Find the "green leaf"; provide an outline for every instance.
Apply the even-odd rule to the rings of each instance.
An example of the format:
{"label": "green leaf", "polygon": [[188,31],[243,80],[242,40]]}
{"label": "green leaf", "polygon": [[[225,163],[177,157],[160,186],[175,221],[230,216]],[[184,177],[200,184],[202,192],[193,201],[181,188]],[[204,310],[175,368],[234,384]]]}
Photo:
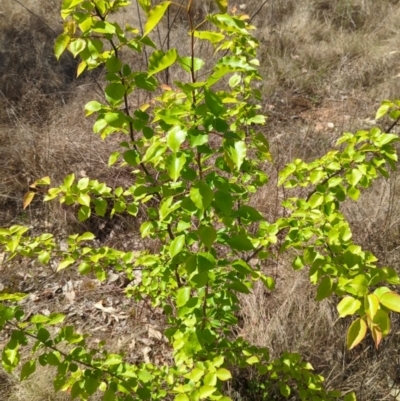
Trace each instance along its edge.
{"label": "green leaf", "polygon": [[174,401],[190,401],[190,398],[185,394],[177,394],[179,395],[175,396]]}
{"label": "green leaf", "polygon": [[119,103],[123,100],[126,90],[124,85],[120,83],[110,83],[105,89],[105,95],[108,102],[113,105],[117,105]]}
{"label": "green leaf", "polygon": [[217,390],[215,387],[211,386],[204,386],[199,389],[199,393],[200,399],[204,399],[209,397],[210,396]]}
{"label": "green leaf", "polygon": [[229,86],[232,88],[236,87],[241,81],[241,76],[238,74],[234,74],[229,80]]}
{"label": "green leaf", "polygon": [[349,328],[347,335],[347,346],[349,350],[350,350],[357,346],[364,338],[366,334],[367,330],[367,325],[363,319],[359,318],[353,322]]}
{"label": "green leaf", "polygon": [[191,288],[189,287],[182,287],[177,290],[176,301],[176,303],[177,307],[181,307],[185,305],[189,300],[191,296]]}
{"label": "green leaf", "polygon": [[280,392],[283,397],[287,398],[289,397],[291,393],[291,389],[290,388],[287,384],[283,382],[279,382],[279,386]]}
{"label": "green leaf", "polygon": [[148,76],[151,77],[151,76],[164,70],[174,64],[178,56],[176,49],[171,49],[164,53],[162,50],[154,51],[149,59]]}
{"label": "green leaf", "polygon": [[151,0],[138,0],[138,2],[140,6],[144,11],[147,15],[151,8]]}
{"label": "green leaf", "polygon": [[21,369],[20,379],[21,381],[25,380],[31,376],[36,370],[36,360],[30,360],[23,365]]}
{"label": "green leaf", "polygon": [[328,276],[324,276],[321,281],[317,289],[317,291],[316,300],[319,301],[324,299],[328,297],[332,294],[332,290],[333,280]]}
{"label": "green leaf", "polygon": [[308,202],[309,202],[310,206],[314,209],[318,207],[323,203],[324,199],[324,195],[320,193],[316,192],[310,198]]}
{"label": "green leaf", "polygon": [[181,235],[174,238],[174,239],[171,243],[169,249],[169,253],[171,258],[172,258],[178,254],[183,248],[185,244],[185,235]]}
{"label": "green leaf", "polygon": [[224,145],[224,151],[225,160],[231,170],[239,171],[245,159],[247,153],[247,149],[246,145],[244,141],[235,141],[233,144],[232,141],[227,141]]}
{"label": "green leaf", "polygon": [[100,382],[96,379],[94,377],[88,376],[90,377],[86,377],[84,383],[84,387],[89,396],[93,395],[97,390],[100,385]]}
{"label": "green leaf", "polygon": [[379,298],[379,302],[387,308],[392,311],[396,312],[400,312],[400,295],[395,292],[390,291],[392,292],[387,292],[380,296]]}
{"label": "green leaf", "polygon": [[51,319],[47,316],[38,314],[31,317],[30,322],[36,324],[42,323],[46,323]]}
{"label": "green leaf", "polygon": [[[164,1],[147,12],[147,22],[146,22],[143,36],[147,36],[157,25],[162,18],[171,2],[169,1]],[[147,9],[148,5],[148,3],[143,3],[145,11]]]}
{"label": "green leaf", "polygon": [[205,244],[207,248],[211,248],[217,236],[217,233],[213,226],[201,226],[198,231],[198,234],[203,244]]}
{"label": "green leaf", "polygon": [[376,120],[381,118],[385,115],[386,115],[390,108],[392,107],[391,104],[385,103],[383,103],[379,108],[376,113],[375,118]]}
{"label": "green leaf", "polygon": [[221,12],[222,13],[226,13],[228,9],[228,0],[215,0],[215,3],[216,1],[218,7]]}
{"label": "green leaf", "polygon": [[82,262],[78,267],[78,270],[80,274],[85,275],[90,273],[92,268],[90,264],[86,262]]}
{"label": "green leaf", "polygon": [[346,175],[346,177],[350,185],[354,187],[356,186],[363,176],[362,172],[359,170],[355,168],[356,169],[352,169],[350,173]]}
{"label": "green leaf", "polygon": [[116,400],[115,391],[110,389],[107,389],[104,394],[103,399],[102,401],[114,401]]}
{"label": "green leaf", "polygon": [[77,242],[84,241],[93,240],[95,239],[95,235],[93,233],[89,232],[85,232],[77,238]]}
{"label": "green leaf", "polygon": [[[191,74],[192,66],[192,57],[179,57],[178,61],[180,66],[186,71]],[[198,71],[199,70],[203,67],[204,63],[202,59],[194,57],[193,60],[193,68],[194,72]]]}
{"label": "green leaf", "polygon": [[346,296],[341,300],[337,306],[337,309],[340,317],[342,318],[346,316],[355,314],[359,309],[361,306],[361,302],[358,300],[350,296]]}
{"label": "green leaf", "polygon": [[[0,293],[0,301],[5,301],[18,302],[24,299],[28,296],[28,294],[22,293],[14,293],[10,294],[6,293]],[[1,308],[0,310],[1,312]]]}
{"label": "green leaf", "polygon": [[78,38],[69,43],[68,49],[72,54],[74,57],[74,58],[82,52],[86,47],[86,42],[84,39]]}
{"label": "green leaf", "polygon": [[347,192],[350,198],[356,201],[357,201],[360,195],[360,190],[354,187],[350,187]]}
{"label": "green leaf", "polygon": [[190,380],[196,383],[201,379],[205,372],[204,369],[203,369],[196,367],[190,372],[189,377]]}
{"label": "green leaf", "polygon": [[131,166],[136,167],[140,162],[140,155],[137,150],[133,149],[132,149],[125,152],[124,151],[123,157],[125,161],[126,162]]}
{"label": "green leaf", "polygon": [[70,36],[64,33],[60,35],[57,37],[54,47],[54,52],[57,59],[59,59],[67,47],[70,42],[71,38]]}
{"label": "green leaf", "polygon": [[231,289],[232,289],[241,293],[248,294],[250,293],[250,291],[248,287],[244,284],[238,281],[233,281],[226,286]]}
{"label": "green leaf", "polygon": [[387,287],[380,287],[376,289],[375,289],[373,293],[378,296],[379,299],[383,294],[391,292],[391,290]]}
{"label": "green leaf", "polygon": [[222,381],[226,381],[232,378],[231,372],[226,369],[222,368],[221,368],[217,370],[216,374],[218,379]]}
{"label": "green leaf", "polygon": [[179,157],[175,154],[172,154],[167,156],[165,161],[167,170],[170,177],[174,182],[177,181],[180,176],[182,170],[185,165],[186,161],[186,157],[183,153]]}
{"label": "green leaf", "polygon": [[175,126],[168,132],[167,137],[167,144],[170,149],[175,153],[178,152],[179,149],[181,145],[185,140],[187,135],[187,131],[183,129],[178,126]]}
{"label": "green leaf", "polygon": [[120,155],[120,152],[116,151],[117,152],[112,152],[110,156],[109,155],[108,163],[108,167],[110,167],[115,164],[118,159]]}
{"label": "green leaf", "polygon": [[210,205],[212,201],[214,196],[213,192],[209,186],[205,182],[199,181],[190,189],[190,198],[195,205],[198,209],[203,210],[207,209]]}
{"label": "green leaf", "polygon": [[148,91],[153,92],[157,89],[158,85],[158,82],[154,77],[150,76],[146,73],[138,73],[134,78],[135,83],[137,87]]}
{"label": "green leaf", "polygon": [[218,117],[220,115],[227,111],[226,110],[219,96],[209,89],[204,87],[205,102],[208,108],[211,112],[213,114]]}
{"label": "green leaf", "polygon": [[112,56],[108,58],[105,65],[106,65],[106,70],[107,68],[108,72],[118,72],[120,71],[122,67],[122,63],[120,59],[119,58],[115,56]]}
{"label": "green leaf", "polygon": [[89,195],[87,194],[83,194],[79,196],[77,200],[79,204],[89,207],[90,205],[91,199]]}
{"label": "green leaf", "polygon": [[356,396],[354,392],[352,392],[347,394],[346,394],[344,398],[344,401],[357,401]]}
{"label": "green leaf", "polygon": [[199,31],[195,30],[194,33],[194,37],[198,38],[202,40],[207,40],[213,44],[219,43],[220,42],[225,39],[225,35],[221,33],[209,31]]}
{"label": "green leaf", "polygon": [[60,323],[64,321],[66,317],[64,314],[58,313],[52,313],[49,317],[49,321],[46,323],[49,325],[55,325]]}
{"label": "green leaf", "polygon": [[75,263],[75,259],[74,259],[71,257],[67,257],[63,261],[62,260],[58,266],[57,271],[63,270],[64,269],[74,263]]}
{"label": "green leaf", "polygon": [[122,360],[122,356],[118,354],[108,354],[106,359],[103,363],[104,366],[108,366],[119,365],[123,362]]}
{"label": "green leaf", "polygon": [[232,249],[239,251],[249,251],[254,249],[254,244],[250,241],[249,237],[244,234],[239,234],[241,235],[237,235],[233,236],[226,241]]}
{"label": "green leaf", "polygon": [[252,222],[257,222],[263,220],[264,220],[263,216],[254,208],[250,206],[241,206],[235,214],[244,219],[248,220]]}
{"label": "green leaf", "polygon": [[217,191],[215,194],[215,203],[225,216],[227,216],[231,215],[233,207],[233,200],[231,194],[227,192]]}

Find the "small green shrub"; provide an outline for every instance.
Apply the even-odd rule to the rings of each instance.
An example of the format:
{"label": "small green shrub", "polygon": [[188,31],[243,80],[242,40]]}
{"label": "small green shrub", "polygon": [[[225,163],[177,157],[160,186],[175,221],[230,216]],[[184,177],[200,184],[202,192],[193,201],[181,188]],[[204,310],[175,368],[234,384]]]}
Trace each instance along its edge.
{"label": "small green shrub", "polygon": [[[102,216],[126,213],[136,217],[140,207],[146,210],[147,218],[140,228],[141,237],[158,240],[157,251],[123,251],[104,246],[89,246],[95,235],[88,232],[68,237],[68,249],[61,248],[52,234],[29,235],[29,227],[17,226],[0,229],[0,241],[7,255],[7,263],[17,256],[36,259],[43,264],[58,260],[58,271],[75,266],[82,275],[94,273],[99,281],[106,280],[109,269],[115,269],[133,280],[135,271],[141,270],[140,283],[126,287],[126,295],[137,300],[150,300],[153,307],[162,309],[167,321],[165,332],[170,344],[173,364],[159,366],[151,363],[131,364],[124,361],[123,355],[107,353],[102,342],[95,350],[88,347],[86,335],[63,323],[66,317],[59,313],[26,317],[20,302],[27,294],[0,293],[0,329],[12,331],[2,354],[2,366],[10,373],[20,364],[20,347],[32,347],[32,357],[21,367],[21,381],[35,372],[36,364],[55,366],[57,371],[54,381],[55,391],[68,391],[72,398],[86,399],[100,390],[104,400],[156,400],[195,401],[205,399],[227,401],[225,382],[231,381],[233,370],[255,369],[261,380],[251,384],[258,399],[270,400],[277,388],[282,397],[296,397],[302,400],[332,400],[344,397],[339,391],[326,391],[321,377],[300,355],[288,352],[272,361],[267,349],[255,346],[234,335],[240,309],[238,293],[249,294],[257,280],[272,292],[275,281],[261,269],[260,261],[276,257],[276,251],[293,255],[293,270],[308,268],[311,282],[317,286],[316,301],[335,295],[341,299],[337,307],[340,317],[355,316],[347,334],[347,345],[350,350],[362,342],[369,329],[377,347],[390,330],[390,311],[400,312],[400,295],[384,285],[400,283],[400,278],[391,267],[378,268],[376,257],[353,242],[351,228],[339,208],[346,199],[358,200],[362,189],[367,188],[380,176],[386,177],[398,158],[393,145],[398,136],[375,129],[343,134],[334,150],[309,163],[296,159],[280,172],[279,184],[289,189],[309,188],[307,197],[289,197],[282,203],[288,213],[275,221],[269,221],[250,204],[251,196],[269,182],[263,166],[272,161],[268,140],[258,127],[266,122],[260,111],[261,94],[253,83],[260,80],[256,55],[258,41],[249,33],[253,28],[242,15],[228,12],[227,0],[215,0],[220,12],[207,15],[205,22],[194,27],[190,0],[182,8],[188,15],[190,54],[180,54],[176,48],[160,49],[149,36],[174,4],[168,0],[152,7],[150,0],[138,0],[146,19],[143,32],[127,25],[124,29],[112,19],[113,14],[130,3],[124,0],[63,0],[61,15],[65,19],[64,31],[54,44],[57,58],[67,49],[80,60],[78,73],[104,66],[107,71],[103,102],[91,101],[85,107],[87,115],[96,115],[93,131],[103,138],[117,134],[126,134],[120,150],[110,154],[109,165],[132,168],[132,186],[115,188],[87,177],[77,180],[73,174],[68,175],[62,184],[47,191],[44,201],[58,200],[68,206],[78,206],[78,219],[85,222],[93,213]],[[195,41],[209,41],[219,58],[211,71],[203,71],[205,63],[196,52]],[[146,70],[137,71],[123,60],[122,51],[142,52],[151,52]],[[173,82],[170,86],[160,83],[159,73],[179,67],[188,79]],[[388,114],[398,122],[400,101],[382,103],[376,117]],[[23,201],[26,207],[41,187],[51,184],[46,176],[36,182]],[[147,103],[132,107],[130,94],[140,90],[149,94]],[[345,401],[355,400],[355,394],[344,394]],[[285,240],[277,251],[278,235]]]}

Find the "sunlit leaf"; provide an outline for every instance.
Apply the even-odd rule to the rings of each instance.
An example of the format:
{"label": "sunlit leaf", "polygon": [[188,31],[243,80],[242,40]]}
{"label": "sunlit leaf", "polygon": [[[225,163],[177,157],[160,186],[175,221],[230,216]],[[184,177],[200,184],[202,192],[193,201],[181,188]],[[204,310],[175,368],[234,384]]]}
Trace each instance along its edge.
{"label": "sunlit leaf", "polygon": [[178,55],[176,49],[171,49],[164,53],[162,50],[157,50],[153,52],[149,59],[149,63],[148,74],[149,77],[164,70],[174,64],[176,60]]}
{"label": "sunlit leaf", "polygon": [[156,6],[149,10],[148,9],[148,2],[142,1],[141,5],[144,9],[145,11],[148,10],[147,13],[147,22],[146,22],[144,31],[143,36],[145,36],[149,34],[157,25],[162,18],[171,2],[169,1],[165,1]]}
{"label": "sunlit leaf", "polygon": [[400,312],[400,295],[395,292],[387,292],[380,296],[379,298],[379,302],[387,308],[392,311],[396,312]]}
{"label": "sunlit leaf", "polygon": [[367,325],[363,319],[359,318],[358,318],[351,324],[348,330],[347,337],[347,346],[349,350],[352,349],[358,345],[365,337],[367,330]]}

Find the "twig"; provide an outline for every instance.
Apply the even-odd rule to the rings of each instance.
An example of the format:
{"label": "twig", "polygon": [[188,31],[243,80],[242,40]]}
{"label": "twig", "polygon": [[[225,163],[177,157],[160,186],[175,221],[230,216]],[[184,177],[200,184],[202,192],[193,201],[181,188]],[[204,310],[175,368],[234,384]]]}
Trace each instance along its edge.
{"label": "twig", "polygon": [[58,33],[42,19],[36,14],[31,10],[24,5],[18,0],[12,0],[14,1],[26,10],[36,18],[40,21],[56,35],[58,36]]}

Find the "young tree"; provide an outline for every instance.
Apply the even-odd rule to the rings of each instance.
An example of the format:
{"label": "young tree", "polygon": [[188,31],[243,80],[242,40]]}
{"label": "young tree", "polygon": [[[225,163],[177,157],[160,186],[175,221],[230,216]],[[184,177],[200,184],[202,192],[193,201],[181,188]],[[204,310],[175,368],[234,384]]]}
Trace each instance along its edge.
{"label": "young tree", "polygon": [[[35,259],[44,264],[59,259],[58,270],[76,267],[81,274],[94,273],[98,280],[105,280],[109,269],[116,269],[132,279],[134,270],[141,269],[141,283],[127,287],[126,295],[135,299],[148,299],[154,307],[162,308],[167,321],[165,332],[170,344],[173,364],[161,366],[149,363],[129,364],[118,354],[109,354],[103,347],[89,349],[85,336],[63,323],[66,317],[61,314],[26,316],[19,302],[28,294],[0,294],[0,330],[11,329],[11,336],[2,353],[2,365],[10,373],[18,366],[20,347],[32,347],[32,358],[21,367],[21,379],[27,379],[35,370],[37,362],[56,367],[54,388],[85,400],[97,391],[103,392],[103,400],[156,400],[195,401],[205,399],[227,401],[225,382],[231,380],[233,370],[251,368],[258,372],[261,384],[255,390],[259,399],[271,399],[276,388],[285,397],[295,396],[302,400],[330,400],[342,398],[341,392],[325,390],[322,378],[297,354],[287,352],[276,360],[270,360],[267,349],[258,347],[232,335],[241,306],[236,293],[249,294],[257,280],[273,291],[275,281],[262,270],[261,261],[273,257],[279,236],[284,239],[279,251],[290,255],[295,248],[294,270],[308,268],[311,282],[317,286],[317,301],[335,295],[341,299],[337,307],[340,317],[355,315],[347,334],[347,348],[356,347],[370,331],[377,347],[390,330],[390,311],[400,312],[400,296],[385,285],[400,283],[395,269],[378,267],[376,257],[353,242],[350,227],[340,209],[342,202],[349,198],[357,201],[363,188],[368,188],[378,176],[388,177],[388,168],[394,168],[397,157],[393,144],[398,136],[375,129],[344,134],[338,141],[336,149],[309,163],[296,159],[281,170],[279,184],[288,188],[309,187],[307,198],[293,197],[283,200],[286,216],[270,222],[250,202],[252,194],[269,184],[264,165],[272,162],[268,139],[259,126],[266,122],[260,111],[261,94],[253,82],[261,80],[256,53],[259,43],[250,33],[253,29],[247,16],[228,11],[227,0],[215,0],[218,12],[207,16],[205,21],[195,26],[191,0],[183,6],[167,0],[153,7],[150,0],[138,0],[146,21],[143,30],[127,26],[123,28],[113,20],[113,14],[131,3],[124,0],[63,0],[61,14],[65,21],[64,30],[55,43],[55,53],[58,59],[66,49],[80,59],[77,74],[102,66],[107,71],[103,102],[91,101],[85,106],[86,114],[97,116],[92,130],[103,138],[120,133],[127,135],[119,150],[110,154],[109,165],[132,169],[131,186],[113,188],[99,181],[68,175],[61,185],[49,189],[44,201],[58,200],[68,206],[78,205],[78,219],[83,222],[94,213],[102,217],[123,213],[136,216],[142,204],[147,218],[140,228],[141,236],[159,240],[157,252],[119,250],[104,246],[88,246],[94,235],[88,232],[69,236],[67,250],[61,250],[53,234],[30,235],[28,227],[16,226],[0,229],[0,242],[8,256],[6,266],[17,255]],[[171,7],[179,7],[186,13],[189,26],[189,54],[181,54],[179,49],[158,47],[150,36]],[[138,70],[123,59],[126,52],[142,53],[146,49],[150,54],[147,70]],[[212,44],[218,59],[210,68],[197,52],[196,42]],[[162,72],[179,67],[184,78],[167,85],[161,83]],[[383,102],[377,117],[388,113],[398,121],[400,102]],[[134,91],[146,91],[149,101],[143,104],[132,103]],[[50,185],[48,177],[37,180],[33,187]],[[25,196],[25,207],[31,202],[34,195],[33,190]],[[346,401],[355,400],[355,394],[344,395]],[[53,325],[60,327],[57,331],[48,329]],[[260,263],[248,263],[256,258]]]}

